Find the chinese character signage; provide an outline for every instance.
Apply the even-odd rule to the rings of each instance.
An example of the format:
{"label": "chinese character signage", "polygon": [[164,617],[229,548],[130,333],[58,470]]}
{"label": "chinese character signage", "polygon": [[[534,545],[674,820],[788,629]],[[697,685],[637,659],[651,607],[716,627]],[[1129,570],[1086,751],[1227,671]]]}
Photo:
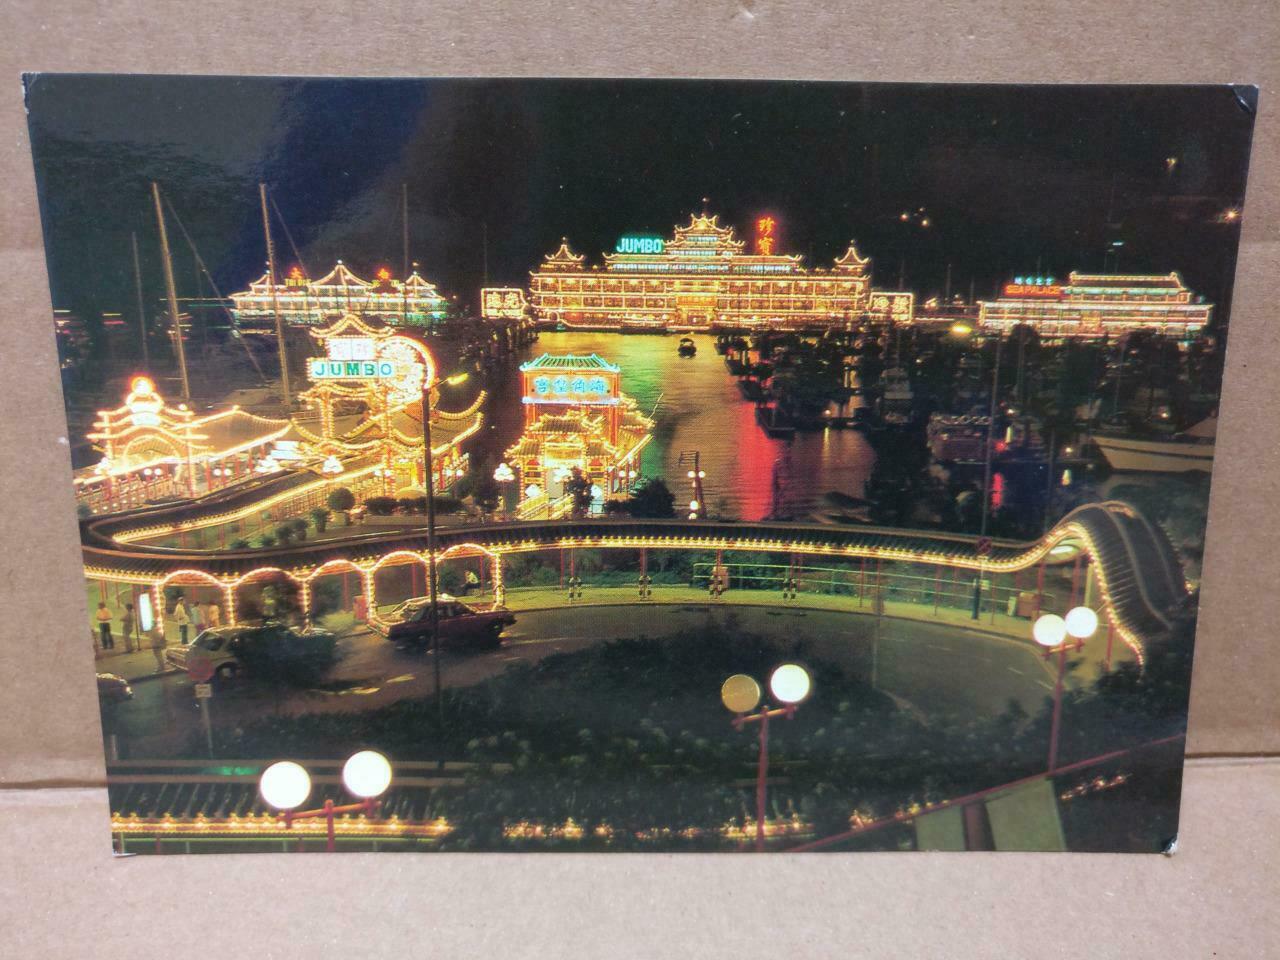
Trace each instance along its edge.
{"label": "chinese character signage", "polygon": [[756,254],[767,256],[774,254],[776,247],[776,240],[777,222],[774,217],[766,215],[757,219],[755,223],[755,238],[754,245]]}
{"label": "chinese character signage", "polygon": [[527,304],[523,290],[516,288],[483,288],[481,294],[482,318],[487,319],[519,319],[527,314]]}

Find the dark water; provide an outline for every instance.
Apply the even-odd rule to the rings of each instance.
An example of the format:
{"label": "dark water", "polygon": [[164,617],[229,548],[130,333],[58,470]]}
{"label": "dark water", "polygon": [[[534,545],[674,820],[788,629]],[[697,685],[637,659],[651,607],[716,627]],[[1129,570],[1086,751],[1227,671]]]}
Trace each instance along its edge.
{"label": "dark water", "polygon": [[[622,391],[637,400],[641,410],[655,419],[654,438],[642,453],[643,475],[663,477],[677,496],[677,503],[687,502],[691,489],[685,472],[690,468],[678,462],[681,453],[699,451],[705,496],[711,515],[753,520],[763,519],[773,511],[775,470],[779,480],[779,496],[787,513],[800,520],[823,512],[823,494],[832,490],[860,497],[875,456],[860,432],[834,429],[800,434],[791,442],[770,438],[757,426],[753,404],[743,399],[709,336],[694,337],[699,352],[692,358],[679,357],[675,337],[551,331],[527,348],[522,360],[546,354],[597,354],[622,367]],[[494,427],[485,446],[499,454],[517,439],[523,426],[517,375],[513,372],[510,382],[495,389],[489,416]]]}

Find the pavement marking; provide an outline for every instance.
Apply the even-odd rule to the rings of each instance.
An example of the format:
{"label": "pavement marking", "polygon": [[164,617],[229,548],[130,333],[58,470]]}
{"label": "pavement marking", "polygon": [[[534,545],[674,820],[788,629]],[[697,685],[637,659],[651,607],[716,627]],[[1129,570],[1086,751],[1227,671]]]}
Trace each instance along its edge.
{"label": "pavement marking", "polygon": [[1025,675],[1022,671],[1015,668],[1011,666],[1007,666],[1006,669],[1013,673],[1020,675],[1020,676]]}
{"label": "pavement marking", "polygon": [[931,644],[926,644],[927,648],[931,650],[937,650],[945,652],[953,652],[952,648],[948,646],[944,646]]}
{"label": "pavement marking", "polygon": [[1042,680],[1035,681],[1047,690],[1053,690],[1055,689],[1054,685]]}

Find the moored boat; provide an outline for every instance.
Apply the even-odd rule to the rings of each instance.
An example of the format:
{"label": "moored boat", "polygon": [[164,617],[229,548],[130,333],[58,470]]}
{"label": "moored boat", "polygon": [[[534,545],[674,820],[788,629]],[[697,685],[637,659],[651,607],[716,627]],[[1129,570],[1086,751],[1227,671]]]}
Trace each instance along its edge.
{"label": "moored boat", "polygon": [[1193,471],[1211,472],[1215,446],[1217,420],[1216,414],[1182,432],[1164,437],[1146,437],[1112,434],[1097,434],[1092,438],[1113,470],[1125,472],[1155,472],[1178,473]]}

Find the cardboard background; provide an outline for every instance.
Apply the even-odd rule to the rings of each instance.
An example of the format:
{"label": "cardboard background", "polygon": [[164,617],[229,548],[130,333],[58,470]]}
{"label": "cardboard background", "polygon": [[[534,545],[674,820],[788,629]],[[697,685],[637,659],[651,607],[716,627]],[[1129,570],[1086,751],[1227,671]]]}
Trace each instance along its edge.
{"label": "cardboard background", "polygon": [[[0,843],[7,875],[0,903],[0,943],[13,956],[387,956],[393,953],[526,956],[878,955],[936,957],[1263,957],[1276,948],[1280,801],[1280,659],[1274,653],[1280,613],[1278,368],[1274,281],[1280,274],[1280,9],[1272,0],[1049,0],[845,3],[834,0],[666,0],[605,4],[539,0],[450,0],[420,5],[326,0],[302,3],[45,0],[8,0],[0,14],[5,95],[0,100],[0,309],[4,310],[0,411]],[[1261,91],[1227,364],[1192,700],[1190,754],[1180,852],[1174,857],[999,855],[835,855],[781,858],[680,856],[350,856],[331,861],[280,855],[109,859],[102,754],[84,623],[79,553],[45,270],[19,75],[32,70],[89,72],[764,77],[919,81],[1257,83]]]}

